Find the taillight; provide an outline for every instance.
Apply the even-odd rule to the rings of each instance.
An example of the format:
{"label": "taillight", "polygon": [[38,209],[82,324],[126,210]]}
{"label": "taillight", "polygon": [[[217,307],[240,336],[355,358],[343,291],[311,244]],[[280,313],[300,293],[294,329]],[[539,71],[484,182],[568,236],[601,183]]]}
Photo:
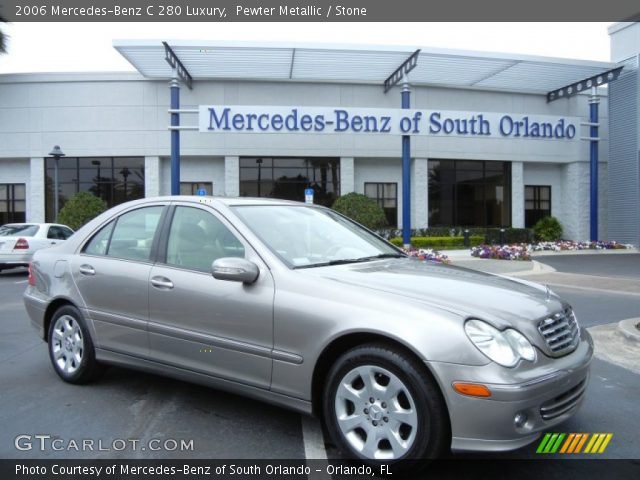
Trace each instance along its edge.
{"label": "taillight", "polygon": [[28,249],[29,247],[28,241],[24,238],[19,238],[15,244],[14,246],[14,250],[19,249]]}
{"label": "taillight", "polygon": [[36,286],[36,278],[34,274],[33,273],[32,263],[30,261],[28,268],[28,285],[31,286]]}

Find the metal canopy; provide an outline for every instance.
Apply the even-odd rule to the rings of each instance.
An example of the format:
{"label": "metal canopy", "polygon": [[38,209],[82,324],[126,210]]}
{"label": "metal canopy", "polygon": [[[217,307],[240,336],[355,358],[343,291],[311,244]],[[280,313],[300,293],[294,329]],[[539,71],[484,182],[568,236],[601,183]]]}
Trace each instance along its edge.
{"label": "metal canopy", "polygon": [[[389,75],[417,49],[412,47],[346,46],[315,44],[300,44],[292,45],[265,43],[186,41],[166,41],[193,80],[243,80],[382,84]],[[421,48],[416,67],[411,71],[410,80],[413,86],[436,86],[544,94],[579,79],[599,74],[615,67],[614,63],[518,55],[428,48]],[[142,75],[150,79],[170,79],[173,71],[165,59],[165,48],[161,40],[115,40],[113,45]]]}

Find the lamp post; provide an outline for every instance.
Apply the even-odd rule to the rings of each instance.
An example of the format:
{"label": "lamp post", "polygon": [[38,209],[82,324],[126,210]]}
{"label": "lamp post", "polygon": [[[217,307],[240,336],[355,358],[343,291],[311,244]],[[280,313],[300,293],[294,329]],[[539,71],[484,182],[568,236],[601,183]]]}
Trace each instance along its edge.
{"label": "lamp post", "polygon": [[58,180],[59,158],[65,156],[61,149],[59,145],[55,145],[49,155],[54,158],[54,221],[58,221],[57,220],[59,209],[59,178]]}
{"label": "lamp post", "polygon": [[258,166],[258,197],[261,197],[261,169],[263,161],[263,159],[259,158],[255,160]]}
{"label": "lamp post", "polygon": [[127,179],[131,172],[127,167],[124,167],[119,173],[123,176],[124,180],[124,191],[125,201],[127,198]]}

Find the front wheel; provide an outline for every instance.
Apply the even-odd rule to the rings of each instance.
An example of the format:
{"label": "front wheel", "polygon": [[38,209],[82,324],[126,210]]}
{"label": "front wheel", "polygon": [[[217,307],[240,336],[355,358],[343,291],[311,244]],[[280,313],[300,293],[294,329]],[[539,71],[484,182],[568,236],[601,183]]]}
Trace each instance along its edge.
{"label": "front wheel", "polygon": [[431,375],[412,358],[401,351],[382,344],[369,344],[352,349],[340,357],[329,371],[323,405],[325,425],[332,439],[340,449],[352,457],[371,463],[394,463],[405,460],[417,460],[438,457],[446,450],[449,440],[449,428],[447,412],[440,392]]}
{"label": "front wheel", "polygon": [[103,366],[96,361],[94,347],[82,314],[75,306],[66,305],[59,308],[55,313],[51,321],[48,339],[48,345],[50,358],[55,371],[66,382],[77,384],[87,383],[102,374]]}

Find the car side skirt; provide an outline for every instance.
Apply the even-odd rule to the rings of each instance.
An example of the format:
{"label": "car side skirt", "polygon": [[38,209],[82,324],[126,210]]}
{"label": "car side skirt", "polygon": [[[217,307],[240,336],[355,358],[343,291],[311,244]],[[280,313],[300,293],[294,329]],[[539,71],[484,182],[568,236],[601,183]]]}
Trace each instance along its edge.
{"label": "car side skirt", "polygon": [[169,377],[179,380],[190,382],[244,396],[303,413],[308,415],[312,415],[312,403],[308,401],[225,379],[179,368],[124,354],[97,348],[96,353],[96,359],[101,362],[125,368],[134,369]]}

